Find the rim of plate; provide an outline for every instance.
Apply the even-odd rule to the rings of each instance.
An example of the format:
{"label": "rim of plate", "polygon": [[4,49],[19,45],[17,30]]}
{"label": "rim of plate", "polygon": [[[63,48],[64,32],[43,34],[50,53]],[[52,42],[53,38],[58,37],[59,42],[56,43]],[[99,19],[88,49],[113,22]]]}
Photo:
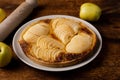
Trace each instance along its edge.
{"label": "rim of plate", "polygon": [[[49,16],[44,16],[34,19],[30,21],[29,21],[20,27],[15,34],[13,38],[13,42],[12,43],[13,49],[18,58],[26,64],[32,67],[40,70],[49,71],[55,71],[53,72],[64,71],[72,70],[78,68],[79,68],[86,65],[96,58],[100,51],[102,47],[102,38],[99,32],[93,25],[86,21],[79,18],[73,17],[75,16],[61,15],[47,15]],[[94,54],[94,55],[91,56],[91,57],[84,61],[80,63],[70,66],[57,68],[44,66],[36,63],[34,62],[25,55],[20,46],[18,42],[18,40],[20,36],[20,34],[25,27],[31,23],[34,22],[41,20],[48,19],[58,18],[59,17],[66,18],[76,20],[82,22],[87,25],[88,25],[89,28],[93,30],[96,34],[99,41],[99,44],[97,49]]]}

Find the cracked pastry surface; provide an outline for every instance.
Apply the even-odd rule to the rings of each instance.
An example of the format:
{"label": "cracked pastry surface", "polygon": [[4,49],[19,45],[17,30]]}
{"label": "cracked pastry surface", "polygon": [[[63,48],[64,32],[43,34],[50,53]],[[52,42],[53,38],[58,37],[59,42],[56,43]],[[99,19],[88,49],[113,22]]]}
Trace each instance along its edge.
{"label": "cracked pastry surface", "polygon": [[79,62],[84,59],[87,55],[89,55],[92,50],[94,49],[96,42],[96,34],[84,24],[81,22],[70,19],[64,18],[53,18],[55,19],[51,19],[41,20],[37,22],[31,24],[26,27],[22,32],[20,36],[19,43],[22,49],[26,55],[27,56],[32,60],[38,63],[38,64],[42,64],[48,66],[57,67],[61,67],[75,64]]}

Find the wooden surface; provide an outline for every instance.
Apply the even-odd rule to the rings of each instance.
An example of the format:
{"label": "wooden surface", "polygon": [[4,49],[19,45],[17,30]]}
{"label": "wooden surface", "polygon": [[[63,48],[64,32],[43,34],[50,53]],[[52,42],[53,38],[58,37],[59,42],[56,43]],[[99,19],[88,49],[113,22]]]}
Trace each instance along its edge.
{"label": "wooden surface", "polygon": [[[9,45],[11,46],[13,37],[15,32],[16,32],[19,27],[28,21],[41,16],[57,14],[69,15],[72,16],[79,17],[79,8],[82,3],[87,2],[91,2],[95,3],[101,7],[102,9],[102,15],[98,22],[91,22],[99,31],[101,33],[103,40],[103,46],[101,51],[97,58],[87,65],[81,68],[75,70],[64,72],[48,72],[40,70],[35,69],[31,67],[30,67],[17,58],[15,54],[13,54],[13,58],[10,64],[4,68],[0,68],[0,80],[120,80],[120,1],[118,0],[40,0],[40,2],[38,8],[34,9],[34,10],[29,17],[22,22],[18,27],[18,28],[14,30],[4,42]],[[0,7],[4,9],[7,13],[7,16],[25,0],[0,0]]]}

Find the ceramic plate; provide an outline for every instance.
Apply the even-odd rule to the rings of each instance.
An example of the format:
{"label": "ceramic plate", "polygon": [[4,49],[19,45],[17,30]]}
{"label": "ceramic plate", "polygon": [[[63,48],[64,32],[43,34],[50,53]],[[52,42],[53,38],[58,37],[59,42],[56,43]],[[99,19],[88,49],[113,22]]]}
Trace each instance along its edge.
{"label": "ceramic plate", "polygon": [[[28,65],[32,67],[40,70],[51,71],[57,71],[55,72],[60,71],[66,71],[71,70],[82,67],[83,66],[84,66],[89,63],[96,58],[96,57],[99,53],[101,49],[102,45],[102,39],[100,34],[96,28],[94,26],[87,22],[79,18],[73,17],[74,16],[60,15],[48,15],[50,16],[45,16],[37,18],[28,22],[22,26],[18,30],[14,36],[12,45],[13,47],[13,49],[18,58]],[[87,26],[91,29],[96,33],[98,40],[97,46],[96,46],[95,50],[94,50],[92,55],[90,56],[85,60],[80,63],[70,66],[58,68],[44,66],[36,63],[34,62],[26,56],[22,50],[22,49],[19,44],[18,41],[21,33],[27,25],[33,22],[35,22],[40,20],[49,19],[58,18],[56,17],[61,17],[71,19],[77,20],[84,23],[84,24],[89,25]]]}

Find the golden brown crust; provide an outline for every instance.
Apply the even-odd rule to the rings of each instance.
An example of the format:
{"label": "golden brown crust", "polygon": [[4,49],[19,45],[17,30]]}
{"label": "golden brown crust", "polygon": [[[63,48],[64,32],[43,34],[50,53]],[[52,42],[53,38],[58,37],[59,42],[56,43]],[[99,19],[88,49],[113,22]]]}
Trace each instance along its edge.
{"label": "golden brown crust", "polygon": [[[54,61],[46,61],[40,58],[35,57],[37,56],[32,55],[30,51],[31,51],[32,47],[33,44],[29,43],[26,42],[23,38],[23,36],[28,29],[34,25],[40,22],[42,22],[40,21],[33,23],[23,30],[20,37],[19,41],[18,41],[25,54],[32,60],[39,64],[41,64],[47,66],[56,67],[60,67],[72,65],[82,61],[83,60],[88,56],[95,46],[97,40],[96,35],[95,33],[84,24],[80,22],[79,25],[81,26],[79,32],[77,34],[76,33],[73,35],[76,35],[80,33],[82,32],[92,37],[92,43],[90,48],[85,51],[81,53],[78,53],[80,54],[65,52],[67,51],[63,49],[64,51],[59,53],[55,58]],[[48,24],[52,24],[50,23],[54,20],[50,20],[51,19],[47,20],[42,20],[43,23],[44,22]],[[53,39],[54,37],[57,41],[58,40],[57,38],[53,33],[53,31],[51,31],[50,33],[50,37],[51,35]]]}

